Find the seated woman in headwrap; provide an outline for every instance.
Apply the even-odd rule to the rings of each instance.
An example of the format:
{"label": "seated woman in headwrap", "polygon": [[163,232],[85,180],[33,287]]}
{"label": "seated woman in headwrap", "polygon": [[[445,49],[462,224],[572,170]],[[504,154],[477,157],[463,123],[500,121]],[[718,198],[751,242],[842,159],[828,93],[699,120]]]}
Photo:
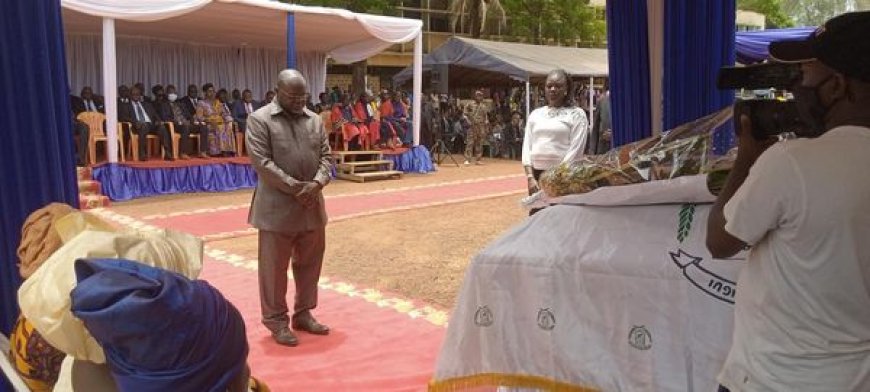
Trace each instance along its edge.
{"label": "seated woman in headwrap", "polygon": [[362,147],[367,150],[374,146],[378,145],[380,138],[380,126],[379,112],[376,103],[372,101],[371,92],[367,91],[360,94],[358,101],[354,105],[353,110],[355,117],[361,120],[360,128],[364,128],[368,131]]}
{"label": "seated woman in headwrap", "polygon": [[[11,359],[23,382],[34,392],[51,391],[57,380],[65,354],[47,342],[42,336],[23,315],[20,315],[10,335]],[[35,211],[28,216],[21,228],[21,241],[17,250],[20,276],[24,279],[28,278],[58,249],[63,245],[62,239],[55,229],[56,222],[67,215],[77,211],[68,205],[59,203],[52,203]]]}
{"label": "seated woman in headwrap", "polygon": [[[222,296],[220,292],[205,281],[190,279],[180,274],[123,259],[80,259],[74,264],[78,284],[71,293],[72,310],[104,350],[111,374],[120,391],[194,391],[235,392],[248,391],[250,385],[250,370],[247,365],[248,347],[243,319],[237,309]],[[268,390],[258,383],[259,391]]]}
{"label": "seated woman in headwrap", "polygon": [[360,120],[355,117],[349,98],[348,94],[342,94],[339,101],[334,103],[332,110],[331,120],[335,127],[341,130],[342,138],[344,145],[344,150],[349,150],[350,146],[363,145],[363,141],[367,138],[368,133],[368,129],[364,127]]}

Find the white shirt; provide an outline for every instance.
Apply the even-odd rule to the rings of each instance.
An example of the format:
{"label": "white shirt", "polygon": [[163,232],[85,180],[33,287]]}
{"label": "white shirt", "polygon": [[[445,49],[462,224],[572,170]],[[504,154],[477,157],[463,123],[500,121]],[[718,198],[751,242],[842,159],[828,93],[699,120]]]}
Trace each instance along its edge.
{"label": "white shirt", "polygon": [[726,231],[754,247],[738,280],[732,348],[717,380],[732,391],[870,391],[870,128],[848,126],[833,129],[816,139],[800,139],[777,143],[760,156],[743,184],[724,208]]}
{"label": "white shirt", "polygon": [[134,111],[134,115],[136,116],[136,120],[143,122],[148,123],[152,122],[140,101],[133,101]]}
{"label": "white shirt", "polygon": [[545,106],[534,110],[530,115],[526,125],[522,151],[522,164],[526,166],[531,165],[534,169],[545,170],[564,162],[571,162],[581,157],[585,148],[588,135],[588,121],[584,111],[577,107],[552,108]]}

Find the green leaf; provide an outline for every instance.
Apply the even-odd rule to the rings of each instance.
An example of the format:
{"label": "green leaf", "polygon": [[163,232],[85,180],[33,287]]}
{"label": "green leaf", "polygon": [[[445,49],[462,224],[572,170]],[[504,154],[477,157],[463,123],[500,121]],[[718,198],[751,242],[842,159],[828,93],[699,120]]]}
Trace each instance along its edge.
{"label": "green leaf", "polygon": [[691,229],[693,221],[695,209],[695,204],[684,204],[681,209],[679,213],[679,225],[677,234],[677,238],[680,243],[683,243],[685,239],[689,236]]}

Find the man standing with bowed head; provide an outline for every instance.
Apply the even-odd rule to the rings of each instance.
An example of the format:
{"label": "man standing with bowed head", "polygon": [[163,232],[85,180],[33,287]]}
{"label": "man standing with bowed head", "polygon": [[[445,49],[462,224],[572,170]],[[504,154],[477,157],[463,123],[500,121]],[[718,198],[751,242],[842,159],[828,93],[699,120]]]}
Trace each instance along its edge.
{"label": "man standing with bowed head", "polygon": [[[316,321],[311,312],[317,305],[317,288],[325,247],[325,227],[327,220],[321,189],[330,181],[331,152],[321,118],[306,108],[307,84],[301,73],[291,68],[279,73],[276,99],[251,114],[247,121],[246,141],[253,166],[259,179],[253,198],[248,221],[259,230],[258,265],[262,320],[277,343],[288,346],[298,346],[298,337],[288,328],[319,335],[327,335],[330,328]],[[287,270],[291,259],[296,292],[292,319],[288,315],[286,295],[288,281]]]}

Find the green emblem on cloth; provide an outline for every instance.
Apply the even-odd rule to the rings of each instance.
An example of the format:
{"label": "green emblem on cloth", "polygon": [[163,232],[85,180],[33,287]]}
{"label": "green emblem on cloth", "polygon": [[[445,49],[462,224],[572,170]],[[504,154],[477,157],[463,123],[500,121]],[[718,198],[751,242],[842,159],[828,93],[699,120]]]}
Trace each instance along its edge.
{"label": "green emblem on cloth", "polygon": [[691,229],[694,216],[695,208],[695,204],[684,204],[681,209],[679,213],[679,223],[677,235],[677,239],[681,244],[688,237]]}

